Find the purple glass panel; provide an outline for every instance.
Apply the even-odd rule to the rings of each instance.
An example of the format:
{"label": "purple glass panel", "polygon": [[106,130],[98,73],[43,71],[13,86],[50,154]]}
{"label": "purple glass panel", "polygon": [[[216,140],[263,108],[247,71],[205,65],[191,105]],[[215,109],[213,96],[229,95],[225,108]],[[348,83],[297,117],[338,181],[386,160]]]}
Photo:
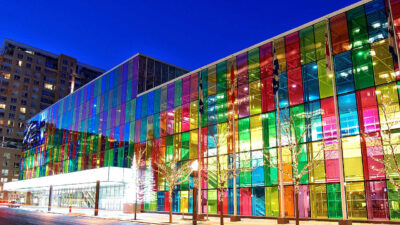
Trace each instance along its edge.
{"label": "purple glass panel", "polygon": [[248,85],[243,85],[238,87],[238,102],[239,118],[241,118],[249,116],[249,94]]}
{"label": "purple glass panel", "polygon": [[237,56],[237,73],[238,85],[247,84],[248,82],[248,61],[247,52]]}
{"label": "purple glass panel", "polygon": [[120,116],[120,123],[118,124],[122,125],[125,124],[125,117],[126,105],[124,104],[121,105]]}
{"label": "purple glass panel", "polygon": [[173,109],[174,107],[174,83],[172,83],[168,85],[167,90],[167,109],[170,110],[168,109]]}
{"label": "purple glass panel", "polygon": [[132,78],[132,94],[131,99],[136,98],[137,94],[138,77],[138,57],[135,57],[133,60],[133,68],[132,73],[133,71]]}
{"label": "purple glass panel", "polygon": [[186,76],[188,77],[183,78],[182,83],[182,105],[190,102],[190,76]]}
{"label": "purple glass panel", "polygon": [[125,81],[122,85],[121,99],[121,103],[125,103],[126,101],[127,84]]}
{"label": "purple glass panel", "polygon": [[111,128],[115,127],[116,113],[116,108],[114,108],[116,107],[112,108],[111,112],[111,116],[110,121],[111,119],[110,124],[110,128]]}
{"label": "purple glass panel", "polygon": [[122,79],[124,83],[127,79],[128,77],[128,72],[129,62],[126,62],[122,67],[122,75],[123,79]]}

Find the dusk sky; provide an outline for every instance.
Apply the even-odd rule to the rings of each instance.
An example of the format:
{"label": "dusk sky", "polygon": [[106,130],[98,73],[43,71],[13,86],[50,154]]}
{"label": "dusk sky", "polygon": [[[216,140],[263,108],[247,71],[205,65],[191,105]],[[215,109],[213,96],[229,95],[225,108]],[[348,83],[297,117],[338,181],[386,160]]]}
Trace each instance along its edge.
{"label": "dusk sky", "polygon": [[1,13],[0,34],[1,43],[5,37],[58,54],[62,53],[76,58],[80,61],[106,70],[110,69],[138,52],[154,57],[190,70],[193,70],[267,39],[325,15],[357,2],[353,0],[329,0],[325,1],[309,0],[301,1],[297,0],[263,1],[248,0],[244,1],[236,0],[227,1],[191,0],[182,1],[168,0],[139,1],[119,0],[112,1],[100,0],[69,0],[65,1],[25,0],[0,0]]}

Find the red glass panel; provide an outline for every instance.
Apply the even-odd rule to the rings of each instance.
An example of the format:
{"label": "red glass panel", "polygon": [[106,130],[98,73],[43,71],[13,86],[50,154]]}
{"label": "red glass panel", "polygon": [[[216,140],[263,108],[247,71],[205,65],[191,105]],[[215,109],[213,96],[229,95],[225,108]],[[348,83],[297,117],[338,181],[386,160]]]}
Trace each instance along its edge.
{"label": "red glass panel", "polygon": [[167,112],[167,128],[166,126],[167,135],[172,135],[174,132],[174,111],[173,109],[168,111]]}
{"label": "red glass panel", "polygon": [[[223,203],[223,212],[224,214],[228,214],[228,192],[225,188],[222,193]],[[218,214],[220,214],[220,203],[219,201],[221,192],[218,189]]]}
{"label": "red glass panel", "polygon": [[300,60],[300,55],[299,40],[299,36],[298,32],[293,33],[285,37],[286,49],[286,54],[287,70],[293,69],[298,67],[301,65]]}
{"label": "red glass panel", "polygon": [[289,102],[290,107],[291,106],[303,103],[304,102],[303,93],[302,78],[302,74],[301,67],[298,67],[298,68],[290,70],[287,72],[288,80]]}
{"label": "red glass panel", "polygon": [[366,189],[367,198],[367,203],[368,219],[388,220],[389,219],[389,215],[388,200],[386,189],[386,185],[385,181],[374,181],[372,182],[367,182]]}
{"label": "red glass panel", "polygon": [[261,81],[261,85],[262,103],[262,112],[266,112],[271,111],[275,109],[275,104],[273,91],[272,84],[272,77],[268,77],[262,80]]}
{"label": "red glass panel", "polygon": [[169,211],[170,209],[170,203],[169,192],[165,192],[164,195],[164,199],[165,199],[164,203],[165,203],[164,207],[164,211]]}
{"label": "red glass panel", "polygon": [[190,129],[190,105],[189,103],[182,106],[182,122],[181,126],[182,132],[189,131]]}
{"label": "red glass panel", "polygon": [[268,77],[273,75],[272,64],[273,66],[272,48],[272,44],[270,43],[268,43],[264,45],[260,47],[259,46],[260,67],[261,75],[261,79]]}
{"label": "red glass panel", "polygon": [[[205,127],[201,129],[201,151],[200,159],[201,167],[203,168],[207,168],[207,163],[206,165],[207,160],[208,159],[204,157],[207,155],[207,138],[208,140],[207,131],[207,127]],[[202,178],[201,185],[203,189],[207,189],[207,170],[205,169],[203,169],[201,173]]]}
{"label": "red glass panel", "polygon": [[[384,163],[376,161],[379,160],[383,160],[384,156],[383,151],[381,138],[379,132],[375,133],[370,133],[362,137],[361,143],[364,169],[365,179],[368,180],[372,180],[385,179],[385,174],[375,170],[384,169]],[[374,167],[376,169],[371,169]]]}
{"label": "red glass panel", "polygon": [[380,123],[379,119],[377,103],[376,98],[375,87],[374,87],[362,90],[356,92],[357,96],[359,121],[360,125],[360,129],[362,133],[366,133],[375,132],[380,130]]}
{"label": "red glass panel", "polygon": [[251,188],[240,188],[240,215],[252,215],[252,207]]}
{"label": "red glass panel", "polygon": [[324,150],[325,156],[325,161],[326,179],[327,183],[332,183],[339,182],[340,175],[339,172],[339,162],[338,158],[339,156],[337,140],[335,139],[333,140],[325,141],[325,152]]}

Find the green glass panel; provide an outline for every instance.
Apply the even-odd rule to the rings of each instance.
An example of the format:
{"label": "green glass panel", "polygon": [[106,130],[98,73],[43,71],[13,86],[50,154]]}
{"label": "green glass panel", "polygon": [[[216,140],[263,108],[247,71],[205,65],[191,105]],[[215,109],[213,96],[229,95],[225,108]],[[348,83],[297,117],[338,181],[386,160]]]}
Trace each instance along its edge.
{"label": "green glass panel", "polygon": [[[275,148],[270,148],[272,149],[265,149],[264,152],[264,158],[265,156],[264,165],[264,176],[265,186],[270,186],[277,185],[278,183],[278,169],[275,167],[278,165],[277,162],[277,152]],[[270,166],[270,164],[276,165],[275,166]]]}
{"label": "green glass panel", "polygon": [[208,183],[208,187],[209,189],[213,188],[217,188],[217,183],[218,179],[217,174],[217,162],[216,157],[210,157],[209,159],[208,157],[207,173]]}
{"label": "green glass panel", "polygon": [[186,133],[182,133],[182,137],[181,154],[181,160],[188,160],[189,158],[189,132],[184,132]]}
{"label": "green glass panel", "polygon": [[[298,160],[298,173],[300,173],[304,170],[304,171],[308,170],[304,167],[306,166],[308,162],[307,157],[307,153],[306,144],[300,144],[297,151],[299,151]],[[308,184],[309,178],[308,173],[305,173],[300,179],[300,184]]]}
{"label": "green glass panel", "polygon": [[260,69],[259,52],[259,48],[254,48],[248,52],[248,69],[249,83],[253,82],[253,81],[261,79],[260,78]]}
{"label": "green glass panel", "polygon": [[239,151],[241,151],[241,152],[250,150],[250,130],[249,128],[250,124],[250,120],[249,118],[245,118],[240,120],[239,120],[238,124],[239,132]]}
{"label": "green glass panel", "polygon": [[[391,220],[400,220],[400,195],[399,188],[398,188],[389,181],[387,181],[388,199],[389,211]],[[400,182],[398,181],[397,181],[398,183]]]}
{"label": "green glass panel", "polygon": [[292,118],[293,122],[293,126],[291,127],[292,137],[293,138],[295,138],[296,142],[300,140],[300,143],[304,143],[306,140],[306,131],[305,122],[304,105],[298,105],[291,108],[290,109],[290,114]]}
{"label": "green glass panel", "polygon": [[374,84],[374,79],[372,63],[370,54],[370,50],[369,46],[365,46],[353,50],[352,52],[353,68],[355,84],[356,90],[361,89],[373,86]]}
{"label": "green glass panel", "polygon": [[324,59],[326,57],[325,48],[325,43],[326,25],[326,21],[322,21],[314,25],[315,42],[316,52],[316,60]]}
{"label": "green glass panel", "polygon": [[[180,189],[183,190],[189,190],[189,179],[188,179],[184,181],[183,181],[180,186]],[[181,162],[183,167],[184,164],[190,163],[187,161],[183,161]]]}
{"label": "green glass panel", "polygon": [[[244,171],[242,170],[239,175],[240,184],[238,185],[241,187],[251,187],[252,181],[251,171],[244,170]],[[243,152],[239,154],[239,164],[240,168],[242,168],[247,169],[251,167],[251,161],[250,152],[247,152],[243,153]]]}
{"label": "green glass panel", "polygon": [[216,112],[217,110],[217,123],[221,123],[226,122],[227,118],[227,93],[225,92],[221,92],[223,93],[218,93],[216,97],[217,99]]}
{"label": "green glass panel", "polygon": [[175,93],[174,100],[174,107],[180,106],[182,103],[182,80],[180,79],[175,82],[175,90],[174,95]]}
{"label": "green glass panel", "polygon": [[159,113],[160,111],[160,99],[161,89],[158,89],[154,91],[154,113]]}
{"label": "green glass panel", "polygon": [[118,149],[118,167],[123,167],[124,153],[124,149],[125,148],[121,147],[119,148]]}
{"label": "green glass panel", "polygon": [[365,15],[364,8],[365,7],[361,6],[351,10],[346,13],[347,17],[347,20],[349,35],[350,42],[353,48],[355,48],[368,44],[368,33]]}
{"label": "green glass panel", "polygon": [[135,134],[135,121],[131,121],[133,122],[130,122],[129,135],[129,140],[130,142],[134,142]]}
{"label": "green glass panel", "polygon": [[161,88],[160,103],[160,112],[162,112],[166,110],[167,108],[167,85],[166,85]]}
{"label": "green glass panel", "polygon": [[333,96],[332,82],[332,78],[331,77],[329,77],[333,75],[328,75],[326,69],[326,60],[324,59],[317,61],[318,67],[318,76],[320,91],[320,97],[323,98]]}
{"label": "green glass panel", "polygon": [[225,60],[224,62],[217,64],[216,68],[217,78],[217,93],[224,91],[226,91],[227,81],[226,72],[227,74],[227,63]]}
{"label": "green glass panel", "polygon": [[142,96],[141,114],[141,118],[146,117],[147,115],[148,103],[148,99],[147,94],[146,94]]}
{"label": "green glass panel", "polygon": [[207,196],[208,206],[208,213],[213,214],[217,214],[218,211],[217,190],[208,190]]}
{"label": "green glass panel", "polygon": [[335,219],[342,218],[341,195],[340,184],[341,183],[330,183],[332,184],[327,184],[327,193],[328,213],[328,217],[331,218],[337,218]]}
{"label": "green glass panel", "polygon": [[276,128],[275,123],[276,125],[275,116],[275,112],[271,112],[263,114],[262,118],[263,134],[263,142],[264,148],[272,147],[276,146]]}
{"label": "green glass panel", "polygon": [[266,213],[265,211],[265,216],[274,217],[278,217],[279,215],[279,197],[278,192],[279,194],[278,187],[266,187],[265,190],[265,207]]}
{"label": "green glass panel", "polygon": [[160,136],[160,114],[154,114],[153,119],[153,132],[154,138],[159,138]]}
{"label": "green glass panel", "polygon": [[310,26],[299,31],[300,44],[301,60],[302,65],[315,61],[316,61],[315,43],[314,34],[314,30],[313,26]]}
{"label": "green glass panel", "polygon": [[166,162],[168,162],[172,160],[173,154],[174,145],[173,144],[173,136],[167,136],[166,139]]}

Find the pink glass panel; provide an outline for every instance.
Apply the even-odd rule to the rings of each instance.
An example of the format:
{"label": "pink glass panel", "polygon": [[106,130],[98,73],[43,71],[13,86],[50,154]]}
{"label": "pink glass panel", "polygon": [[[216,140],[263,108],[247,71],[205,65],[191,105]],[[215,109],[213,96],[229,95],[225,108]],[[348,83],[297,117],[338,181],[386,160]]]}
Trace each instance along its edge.
{"label": "pink glass panel", "polygon": [[273,70],[272,69],[273,62],[272,53],[272,44],[270,43],[268,43],[260,47],[259,46],[260,62],[261,79],[262,79],[272,75]]}
{"label": "pink glass panel", "polygon": [[299,216],[302,217],[310,217],[311,213],[310,204],[309,198],[310,199],[309,193],[309,189],[308,185],[300,185],[299,188]]}
{"label": "pink glass panel", "polygon": [[301,66],[300,68],[299,66],[298,68],[290,70],[287,72],[288,80],[289,100],[289,105],[291,106],[303,103],[304,102],[303,95],[302,76]]}
{"label": "pink glass panel", "polygon": [[194,74],[193,74],[189,77],[191,77],[190,82],[190,101],[193,101],[198,99],[198,85],[199,87],[198,78],[198,73]]}
{"label": "pink glass panel", "polygon": [[[167,112],[167,135],[172,135],[174,132],[174,111],[173,109],[168,111]],[[135,136],[137,136],[136,134]]]}
{"label": "pink glass panel", "polygon": [[321,100],[322,119],[323,129],[323,133],[324,139],[329,139],[338,137],[337,136],[336,127],[336,123],[334,105],[333,97],[329,97],[331,98],[326,98]]}
{"label": "pink glass panel", "polygon": [[376,161],[379,160],[383,160],[383,151],[381,143],[381,138],[379,133],[371,133],[362,138],[361,146],[362,148],[363,161],[365,178],[366,180],[370,180],[385,179],[385,174],[380,172],[373,169],[372,170],[373,167],[379,170],[380,169],[384,169],[384,164],[381,162]]}
{"label": "pink glass panel", "polygon": [[385,181],[375,181],[371,182],[367,182],[366,188],[367,200],[367,205],[368,219],[384,220],[388,220],[389,219],[389,215],[388,200],[386,191],[386,185]]}
{"label": "pink glass panel", "polygon": [[275,104],[273,91],[272,84],[272,77],[267,77],[261,81],[262,102],[262,112],[266,112],[271,111],[275,109]]}
{"label": "pink glass panel", "polygon": [[339,154],[337,146],[337,140],[335,139],[333,140],[325,141],[325,148],[326,150],[324,151],[325,155],[325,161],[326,177],[326,181],[329,183],[339,182],[339,162],[338,158]]}
{"label": "pink glass panel", "polygon": [[190,76],[188,76],[182,79],[182,104],[185,104],[190,102]]}
{"label": "pink glass panel", "polygon": [[190,127],[190,105],[189,103],[182,106],[182,125],[181,123],[182,128],[182,132],[189,131]]}
{"label": "pink glass panel", "polygon": [[247,52],[237,56],[237,73],[238,85],[245,84],[249,83],[248,82],[248,61]]}
{"label": "pink glass panel", "polygon": [[371,87],[373,88],[370,88],[358,91],[357,92],[358,111],[360,119],[359,120],[360,124],[360,128],[363,133],[367,133],[379,131],[380,129],[380,125],[378,111],[375,91],[375,87]]}

